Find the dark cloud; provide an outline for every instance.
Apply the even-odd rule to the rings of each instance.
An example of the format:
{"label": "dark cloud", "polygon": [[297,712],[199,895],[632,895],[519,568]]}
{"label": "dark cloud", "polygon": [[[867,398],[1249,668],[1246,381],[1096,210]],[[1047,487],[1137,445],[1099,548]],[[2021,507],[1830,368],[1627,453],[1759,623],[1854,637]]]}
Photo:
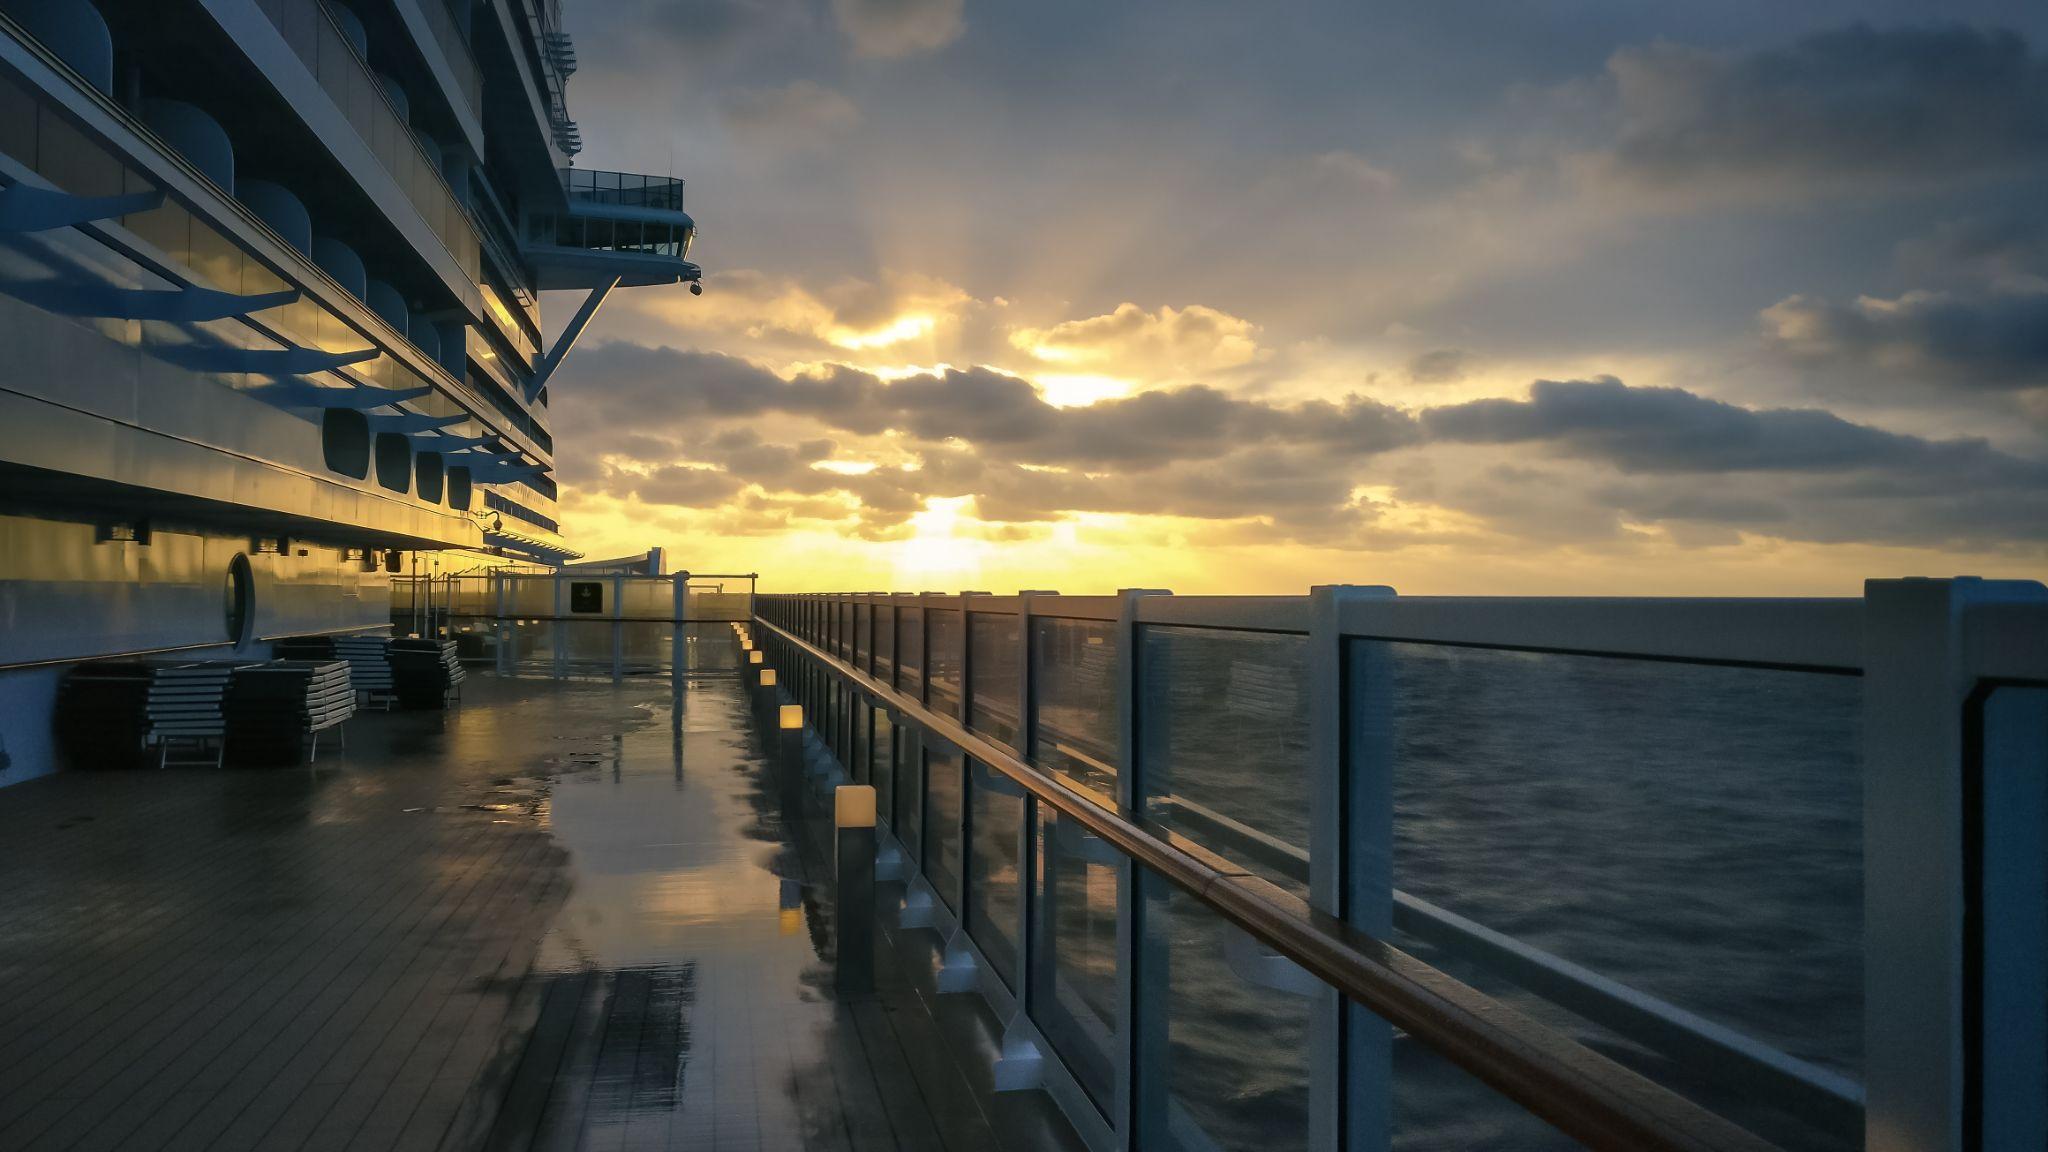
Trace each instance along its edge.
{"label": "dark cloud", "polygon": [[1420,419],[1425,430],[1436,441],[1491,445],[1544,444],[1560,455],[1607,464],[1627,473],[1706,474],[1747,472],[1810,473],[1878,469],[1908,470],[1918,475],[1969,476],[2005,484],[2048,488],[2048,465],[2007,455],[1976,439],[1934,441],[1857,424],[1819,409],[1748,409],[1673,388],[1632,388],[1611,377],[1588,381],[1537,381],[1527,400],[1489,399],[1425,410]]}
{"label": "dark cloud", "polygon": [[1901,242],[1897,255],[1899,267],[1910,282],[1923,285],[1986,287],[2048,287],[2048,221],[2037,208],[2048,189],[2028,187],[2029,205],[1992,214],[1974,214],[1939,221],[1927,234]]}
{"label": "dark cloud", "polygon": [[1936,390],[1978,389],[2021,390],[2048,386],[2048,285],[2027,291],[1913,291],[1891,300],[1864,297],[1848,304],[1801,296],[1790,297],[1762,313],[1772,339],[1783,352],[1806,362],[1903,375]]}
{"label": "dark cloud", "polygon": [[1804,38],[1788,47],[1742,55],[1718,53],[1670,43],[1624,50],[1613,55],[1608,68],[1617,85],[1621,128],[1613,151],[1624,169],[1665,184],[1764,179],[1870,190],[1872,181],[1924,185],[1995,170],[2038,167],[2048,160],[2048,65],[2017,33],[1957,26],[1878,29],[1861,25]]}

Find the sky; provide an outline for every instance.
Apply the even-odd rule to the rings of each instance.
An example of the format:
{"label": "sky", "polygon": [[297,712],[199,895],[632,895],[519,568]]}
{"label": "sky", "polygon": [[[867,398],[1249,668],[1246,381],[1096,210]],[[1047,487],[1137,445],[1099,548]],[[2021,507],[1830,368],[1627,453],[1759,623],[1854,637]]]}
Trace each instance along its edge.
{"label": "sky", "polygon": [[[1197,0],[571,0],[564,14],[583,65],[569,91],[587,145],[578,165],[685,176],[705,294],[656,287],[615,293],[550,387],[566,534],[592,556],[667,547],[672,569],[762,572],[764,590],[1301,592],[1318,583],[1390,584],[1406,594],[1857,595],[1863,579],[1924,574],[2048,578],[2048,49],[2048,4],[1813,0],[1232,3]],[[558,326],[578,301],[551,294],[543,307]]]}

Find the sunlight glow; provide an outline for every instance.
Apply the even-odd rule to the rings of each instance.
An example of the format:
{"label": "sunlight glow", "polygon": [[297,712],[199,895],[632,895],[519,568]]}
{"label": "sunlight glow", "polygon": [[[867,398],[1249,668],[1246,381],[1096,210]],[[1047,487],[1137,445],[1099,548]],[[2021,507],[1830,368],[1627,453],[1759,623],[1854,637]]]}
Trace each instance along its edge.
{"label": "sunlight glow", "polygon": [[866,331],[860,331],[842,328],[835,329],[829,338],[836,346],[850,350],[860,350],[885,347],[928,336],[932,333],[936,326],[936,319],[926,312],[902,316],[882,327]]}
{"label": "sunlight glow", "polygon": [[1091,374],[1041,374],[1035,378],[1044,401],[1056,407],[1085,407],[1107,399],[1119,398],[1130,394],[1135,388],[1131,382],[1110,376]]}
{"label": "sunlight glow", "polygon": [[892,546],[895,568],[902,587],[952,587],[968,581],[980,572],[985,543],[964,532],[967,506],[973,501],[969,497],[927,499],[925,510],[910,517],[914,535]]}

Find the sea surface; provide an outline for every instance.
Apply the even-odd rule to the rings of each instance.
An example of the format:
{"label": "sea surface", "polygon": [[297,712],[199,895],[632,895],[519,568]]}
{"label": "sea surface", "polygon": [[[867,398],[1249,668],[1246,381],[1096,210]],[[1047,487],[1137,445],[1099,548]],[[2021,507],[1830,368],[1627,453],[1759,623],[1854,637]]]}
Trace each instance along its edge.
{"label": "sea surface", "polygon": [[[1825,674],[1359,641],[1351,655],[1354,755],[1392,772],[1391,870],[1395,887],[1827,1068],[1857,1078],[1862,1062],[1860,680]],[[1304,850],[1308,841],[1306,677],[1301,637],[1148,629],[1140,700],[1148,798],[1195,803]],[[1191,899],[1159,886],[1146,900],[1147,940],[1167,944],[1169,1129],[1224,1149],[1292,1147],[1307,1139],[1311,1001],[1270,974],[1227,926]],[[1394,1147],[1541,1148],[1573,1145],[1399,1033],[1391,1041],[1390,1131]],[[1403,936],[1397,942],[1432,963],[1791,1147],[1857,1147],[1861,1133],[1818,1129],[1542,1002],[1491,973]],[[1301,877],[1266,861],[1246,861],[1278,882],[1299,887]],[[1240,859],[1235,846],[1187,825],[1188,834]],[[1084,727],[1100,721],[1069,708],[1066,721]],[[1071,679],[1093,675],[1078,665],[1052,670]]]}

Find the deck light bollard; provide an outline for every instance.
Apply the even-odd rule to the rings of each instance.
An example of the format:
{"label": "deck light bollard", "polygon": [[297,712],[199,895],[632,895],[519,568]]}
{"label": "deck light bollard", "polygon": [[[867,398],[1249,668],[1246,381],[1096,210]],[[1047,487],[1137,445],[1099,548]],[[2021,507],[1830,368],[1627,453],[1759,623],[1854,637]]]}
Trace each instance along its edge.
{"label": "deck light bollard", "polygon": [[877,844],[875,789],[866,785],[842,785],[834,790],[834,817],[836,844],[835,925],[837,934],[835,987],[842,993],[868,993],[873,991],[874,961],[875,868]]}
{"label": "deck light bollard", "polygon": [[800,814],[804,782],[804,708],[798,704],[786,704],[779,707],[777,741],[778,758],[777,763],[782,779],[782,797],[793,815]]}
{"label": "deck light bollard", "polygon": [[777,670],[763,666],[760,670],[753,702],[757,719],[764,719],[775,711],[778,688],[778,675]]}

